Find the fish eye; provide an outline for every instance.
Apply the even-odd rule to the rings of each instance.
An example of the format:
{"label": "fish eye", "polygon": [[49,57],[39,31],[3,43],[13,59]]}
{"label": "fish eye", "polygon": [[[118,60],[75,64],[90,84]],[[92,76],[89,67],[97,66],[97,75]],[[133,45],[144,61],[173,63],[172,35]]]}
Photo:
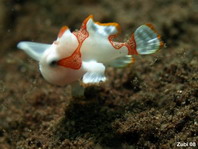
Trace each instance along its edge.
{"label": "fish eye", "polygon": [[57,60],[53,60],[49,62],[49,64],[52,68],[53,67],[57,65]]}

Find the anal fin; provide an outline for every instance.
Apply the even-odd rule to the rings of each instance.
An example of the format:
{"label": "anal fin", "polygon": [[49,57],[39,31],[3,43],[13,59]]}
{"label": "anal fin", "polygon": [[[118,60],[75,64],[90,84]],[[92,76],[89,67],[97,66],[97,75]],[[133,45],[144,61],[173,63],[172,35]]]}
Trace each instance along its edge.
{"label": "anal fin", "polygon": [[135,58],[132,57],[132,55],[127,55],[120,57],[114,60],[110,63],[108,65],[112,67],[121,68],[128,66],[130,64],[134,63],[135,62]]}

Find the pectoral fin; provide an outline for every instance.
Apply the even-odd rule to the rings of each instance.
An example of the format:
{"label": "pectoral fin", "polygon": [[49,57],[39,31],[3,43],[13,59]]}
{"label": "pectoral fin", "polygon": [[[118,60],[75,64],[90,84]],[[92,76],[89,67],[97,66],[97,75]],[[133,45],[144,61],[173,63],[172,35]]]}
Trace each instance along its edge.
{"label": "pectoral fin", "polygon": [[40,60],[42,56],[46,49],[47,49],[52,45],[48,44],[45,44],[33,42],[23,41],[21,42],[19,42],[17,46],[17,48],[18,48],[25,51],[29,56],[38,61]]}
{"label": "pectoral fin", "polygon": [[106,80],[106,76],[105,78],[104,74],[102,74],[94,72],[89,72],[85,73],[85,75],[83,77],[83,83],[86,84],[91,84],[89,85],[93,84],[97,84],[105,81]]}
{"label": "pectoral fin", "polygon": [[84,75],[82,79],[83,85],[92,85],[100,83],[106,81],[106,78],[104,74],[105,70],[105,66],[101,63],[99,63],[95,61],[91,61],[89,62],[83,62],[83,67],[85,70],[86,71],[87,71]]}

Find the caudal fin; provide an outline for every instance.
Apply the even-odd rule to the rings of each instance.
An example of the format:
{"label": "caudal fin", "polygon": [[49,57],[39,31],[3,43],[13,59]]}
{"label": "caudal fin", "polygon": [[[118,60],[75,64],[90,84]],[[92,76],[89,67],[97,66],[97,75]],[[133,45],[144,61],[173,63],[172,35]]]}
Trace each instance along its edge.
{"label": "caudal fin", "polygon": [[137,54],[150,54],[154,53],[158,50],[164,45],[160,38],[160,35],[159,35],[151,24],[144,24],[146,25],[141,25],[141,26],[137,28],[133,35],[135,37],[133,37],[134,39],[136,44],[136,48]]}

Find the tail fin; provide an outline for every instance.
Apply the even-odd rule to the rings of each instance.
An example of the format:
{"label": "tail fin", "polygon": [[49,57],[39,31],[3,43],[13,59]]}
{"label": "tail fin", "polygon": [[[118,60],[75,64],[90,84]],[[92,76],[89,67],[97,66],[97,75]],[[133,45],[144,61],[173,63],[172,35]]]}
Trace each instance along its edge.
{"label": "tail fin", "polygon": [[134,33],[134,38],[136,45],[136,50],[138,54],[150,54],[154,53],[162,47],[163,47],[164,43],[161,41],[160,36],[156,31],[152,25],[150,24],[146,24],[144,25],[140,25],[142,26],[138,27]]}

